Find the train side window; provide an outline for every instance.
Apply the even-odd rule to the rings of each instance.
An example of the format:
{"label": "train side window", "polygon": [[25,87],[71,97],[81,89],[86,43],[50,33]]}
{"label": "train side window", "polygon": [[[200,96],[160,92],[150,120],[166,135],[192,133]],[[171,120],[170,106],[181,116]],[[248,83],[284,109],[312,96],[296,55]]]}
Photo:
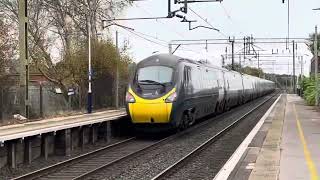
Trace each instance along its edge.
{"label": "train side window", "polygon": [[190,82],[191,80],[191,68],[189,66],[185,66],[184,71],[184,82],[187,86]]}
{"label": "train side window", "polygon": [[187,67],[184,67],[184,81],[185,85],[188,79],[187,74]]}

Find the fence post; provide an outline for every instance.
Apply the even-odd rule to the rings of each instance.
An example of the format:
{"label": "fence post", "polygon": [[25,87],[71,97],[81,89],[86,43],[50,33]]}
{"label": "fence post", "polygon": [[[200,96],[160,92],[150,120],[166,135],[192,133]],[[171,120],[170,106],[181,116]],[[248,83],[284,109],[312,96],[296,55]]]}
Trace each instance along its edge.
{"label": "fence post", "polygon": [[39,93],[40,97],[39,100],[40,98],[40,115],[42,119],[44,117],[43,108],[43,91],[42,84],[40,81],[40,86],[39,90],[40,94]]}
{"label": "fence post", "polygon": [[2,122],[3,114],[3,90],[4,89],[0,88],[0,122]]}

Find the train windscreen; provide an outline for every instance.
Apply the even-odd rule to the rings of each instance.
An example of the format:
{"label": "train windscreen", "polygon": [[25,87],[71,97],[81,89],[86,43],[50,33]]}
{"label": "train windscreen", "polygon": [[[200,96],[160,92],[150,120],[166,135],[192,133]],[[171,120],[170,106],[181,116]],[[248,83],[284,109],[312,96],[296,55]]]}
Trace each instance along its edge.
{"label": "train windscreen", "polygon": [[147,66],[149,67],[144,67],[138,70],[137,78],[138,82],[148,82],[159,83],[164,84],[173,82],[172,81],[173,69],[169,67],[163,66]]}

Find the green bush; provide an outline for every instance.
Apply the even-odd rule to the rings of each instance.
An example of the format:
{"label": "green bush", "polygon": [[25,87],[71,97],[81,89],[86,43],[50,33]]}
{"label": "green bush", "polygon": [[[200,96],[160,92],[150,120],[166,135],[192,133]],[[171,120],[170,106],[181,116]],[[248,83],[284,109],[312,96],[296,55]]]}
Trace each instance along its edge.
{"label": "green bush", "polygon": [[303,82],[303,86],[304,92],[303,90],[304,95],[304,99],[306,100],[308,105],[315,105],[315,97],[316,93],[315,78],[313,77],[307,77],[309,78],[304,78]]}

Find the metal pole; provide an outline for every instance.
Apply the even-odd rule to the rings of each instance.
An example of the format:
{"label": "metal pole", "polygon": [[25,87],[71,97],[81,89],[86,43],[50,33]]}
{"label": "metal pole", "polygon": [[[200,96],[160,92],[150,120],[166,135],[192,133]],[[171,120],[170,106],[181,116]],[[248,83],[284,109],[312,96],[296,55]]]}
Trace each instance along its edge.
{"label": "metal pole", "polygon": [[300,72],[301,70],[300,74],[302,77],[303,73],[303,56],[300,56]]}
{"label": "metal pole", "polygon": [[116,97],[115,105],[118,110],[119,107],[119,67],[118,63],[119,65],[118,61],[120,61],[119,49],[118,44],[118,31],[116,31],[116,43],[117,53],[116,68],[116,89],[115,93]]}
{"label": "metal pole", "polygon": [[288,63],[288,73],[286,77],[286,88],[287,94],[289,92],[288,90],[288,86],[289,72],[289,68],[290,70],[289,64],[289,60]]}
{"label": "metal pole", "polygon": [[234,63],[234,37],[232,41],[231,39],[232,53],[232,70],[235,70]]}
{"label": "metal pole", "polygon": [[[87,111],[89,114],[92,113],[92,75],[91,58],[91,21],[90,16],[89,14],[88,23],[88,96]],[[90,12],[89,13],[90,15]]]}
{"label": "metal pole", "polygon": [[288,36],[288,42],[289,44],[290,34],[290,0],[288,0],[288,17],[287,24],[288,28],[287,26]]}
{"label": "metal pole", "polygon": [[300,72],[301,76],[300,81],[301,81],[300,86],[300,95],[302,98],[303,92],[303,85],[304,75],[303,71],[304,69],[304,65],[303,56],[301,56],[301,74]]}
{"label": "metal pole", "polygon": [[20,90],[19,89],[20,103],[20,114],[26,117],[27,118],[29,118],[29,92],[28,88],[29,84],[29,72],[28,49],[27,37],[28,23],[27,1],[28,0],[19,0],[19,8],[18,12],[19,18],[19,44],[20,66],[20,70],[19,68],[20,73],[19,80],[20,80],[19,84]]}
{"label": "metal pole", "polygon": [[206,62],[207,64],[207,60],[208,58],[207,59],[208,51],[208,43],[206,39],[206,48],[205,46],[206,52]]}
{"label": "metal pole", "polygon": [[295,53],[296,49],[295,46],[295,42],[293,39],[293,92],[295,95],[296,91],[296,84],[295,69]]}
{"label": "metal pole", "polygon": [[286,75],[286,92],[288,92],[288,77]]}
{"label": "metal pole", "polygon": [[243,51],[244,55],[244,62],[245,64],[246,54],[246,38],[244,36],[244,53]]}
{"label": "metal pole", "polygon": [[289,45],[290,35],[290,0],[288,0],[288,4],[287,17],[287,34],[286,47],[287,51],[289,49]]}
{"label": "metal pole", "polygon": [[0,121],[1,123],[3,116],[2,118],[3,114],[3,108],[4,110],[3,105],[4,104],[3,100],[4,102],[3,97],[3,90],[4,92],[3,88],[0,87]]}
{"label": "metal pole", "polygon": [[258,69],[260,69],[260,62],[259,51],[257,56],[258,60]]}
{"label": "metal pole", "polygon": [[318,83],[319,85],[318,80],[318,42],[317,35],[318,37],[317,29],[317,25],[315,28],[315,37],[314,46],[315,62],[315,84],[316,88],[315,101],[315,105],[318,106],[319,104],[319,90]]}
{"label": "metal pole", "polygon": [[39,93],[40,99],[39,97],[40,101],[40,117],[43,118],[44,116],[44,115],[43,111],[44,113],[43,108],[43,87],[41,82],[40,81],[39,88]]}
{"label": "metal pole", "polygon": [[171,0],[168,0],[168,16],[166,17],[170,17],[168,18],[172,17],[171,6]]}
{"label": "metal pole", "polygon": [[225,64],[225,61],[229,60],[228,59],[228,47],[226,47],[225,51],[226,55],[225,53],[225,59],[223,59],[222,65],[224,68]]}
{"label": "metal pole", "polygon": [[239,72],[241,72],[242,63],[241,62],[241,55],[239,55]]}

